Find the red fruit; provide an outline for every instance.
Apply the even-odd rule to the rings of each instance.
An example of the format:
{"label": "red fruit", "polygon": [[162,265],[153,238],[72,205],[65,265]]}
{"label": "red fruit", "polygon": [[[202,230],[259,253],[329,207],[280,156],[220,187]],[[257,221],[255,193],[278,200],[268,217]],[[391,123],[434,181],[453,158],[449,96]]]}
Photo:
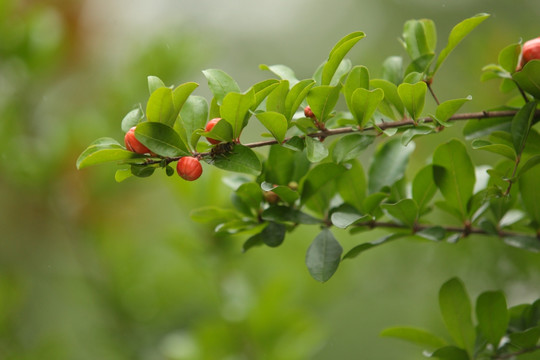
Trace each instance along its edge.
{"label": "red fruit", "polygon": [[135,134],[135,128],[137,127],[132,127],[126,134],[124,139],[126,148],[130,151],[141,154],[150,153],[152,152],[145,146],[136,139]]}
{"label": "red fruit", "polygon": [[[222,119],[220,118],[215,118],[211,120],[206,124],[205,131],[207,131],[208,132],[212,130],[215,125]],[[218,144],[222,141],[206,137],[207,140],[212,144]]]}
{"label": "red fruit", "polygon": [[181,158],[180,159],[177,164],[177,171],[180,177],[188,181],[193,181],[197,179],[201,176],[202,172],[202,166],[197,158],[193,157],[186,156]]}
{"label": "red fruit", "polygon": [[305,117],[310,118],[315,118],[315,116],[313,112],[310,107],[311,106],[306,106],[304,109],[304,113]]}
{"label": "red fruit", "polygon": [[533,39],[528,41],[524,43],[522,50],[521,59],[519,64],[517,70],[521,70],[526,63],[532,60],[539,59],[540,61],[540,37]]}

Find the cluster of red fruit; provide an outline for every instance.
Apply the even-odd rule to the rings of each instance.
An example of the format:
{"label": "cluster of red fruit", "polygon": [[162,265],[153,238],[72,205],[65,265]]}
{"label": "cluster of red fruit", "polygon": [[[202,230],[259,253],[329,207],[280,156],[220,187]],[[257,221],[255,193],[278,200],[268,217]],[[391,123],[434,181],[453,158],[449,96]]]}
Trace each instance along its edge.
{"label": "cluster of red fruit", "polygon": [[[199,178],[202,173],[202,166],[198,157],[190,156],[185,156],[180,158],[177,164],[177,172],[179,176],[188,181],[193,181]],[[136,127],[132,127],[125,135],[124,141],[127,150],[140,154],[147,154],[156,155],[135,137],[135,131]],[[222,118],[216,118],[209,121],[205,127],[205,131],[209,132]],[[214,145],[220,143],[220,141],[207,137],[207,140]]]}

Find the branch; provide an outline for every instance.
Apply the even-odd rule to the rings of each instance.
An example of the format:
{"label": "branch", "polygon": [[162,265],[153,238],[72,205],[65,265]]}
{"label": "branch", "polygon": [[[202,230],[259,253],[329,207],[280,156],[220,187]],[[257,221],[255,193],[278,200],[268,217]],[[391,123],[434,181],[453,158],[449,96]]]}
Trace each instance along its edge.
{"label": "branch", "polygon": [[500,355],[496,355],[493,357],[491,358],[496,360],[499,359],[510,359],[516,356],[531,352],[533,352],[537,350],[540,350],[540,345],[538,345],[536,346],[531,348],[523,349],[519,351],[512,353],[504,354]]}

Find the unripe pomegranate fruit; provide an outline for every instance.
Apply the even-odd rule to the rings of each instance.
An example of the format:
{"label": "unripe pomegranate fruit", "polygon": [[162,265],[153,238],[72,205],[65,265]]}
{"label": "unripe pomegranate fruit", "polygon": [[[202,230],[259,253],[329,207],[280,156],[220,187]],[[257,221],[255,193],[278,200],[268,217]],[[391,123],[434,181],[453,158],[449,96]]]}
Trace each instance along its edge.
{"label": "unripe pomegranate fruit", "polygon": [[[220,118],[215,118],[211,120],[206,124],[205,131],[207,131],[208,132],[212,130],[215,125],[222,119]],[[222,141],[214,139],[207,137],[205,138],[212,144],[217,144],[221,142]]]}
{"label": "unripe pomegranate fruit", "polygon": [[315,118],[315,116],[313,112],[310,107],[311,106],[306,106],[304,109],[304,113],[305,117],[310,118]]}
{"label": "unripe pomegranate fruit", "polygon": [[201,176],[202,172],[202,166],[197,158],[188,156],[180,158],[177,164],[177,172],[179,176],[188,181],[193,181],[197,179]]}
{"label": "unripe pomegranate fruit", "polygon": [[132,127],[125,135],[125,145],[128,150],[139,154],[152,153],[149,149],[137,140],[135,136],[135,131],[136,127]]}
{"label": "unripe pomegranate fruit", "polygon": [[522,48],[521,59],[517,69],[518,71],[522,69],[525,64],[530,61],[536,59],[540,60],[540,37],[525,42]]}

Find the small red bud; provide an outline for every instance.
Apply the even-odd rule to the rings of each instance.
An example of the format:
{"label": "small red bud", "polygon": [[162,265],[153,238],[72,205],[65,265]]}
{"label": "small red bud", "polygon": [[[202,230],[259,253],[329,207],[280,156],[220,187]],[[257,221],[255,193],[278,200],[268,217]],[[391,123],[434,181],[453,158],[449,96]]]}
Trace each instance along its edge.
{"label": "small red bud", "polygon": [[[208,132],[212,130],[215,125],[222,119],[220,118],[215,118],[211,120],[206,124],[205,131],[207,131]],[[214,144],[212,145],[218,144],[222,141],[214,139],[207,137],[206,138],[210,144]]]}
{"label": "small red bud", "polygon": [[517,71],[521,70],[525,64],[532,60],[540,60],[540,37],[533,39],[528,41],[523,44],[520,62],[518,66]]}
{"label": "small red bud", "polygon": [[136,127],[132,127],[125,135],[124,142],[125,140],[125,145],[128,150],[139,154],[152,153],[148,148],[141,143],[139,141],[135,136],[135,131]]}
{"label": "small red bud", "polygon": [[315,116],[313,112],[310,107],[311,106],[306,106],[304,109],[304,113],[305,117],[310,118],[315,118]]}
{"label": "small red bud", "polygon": [[188,181],[193,181],[197,179],[201,176],[202,172],[202,166],[197,158],[188,156],[180,158],[177,164],[177,172],[179,176]]}

